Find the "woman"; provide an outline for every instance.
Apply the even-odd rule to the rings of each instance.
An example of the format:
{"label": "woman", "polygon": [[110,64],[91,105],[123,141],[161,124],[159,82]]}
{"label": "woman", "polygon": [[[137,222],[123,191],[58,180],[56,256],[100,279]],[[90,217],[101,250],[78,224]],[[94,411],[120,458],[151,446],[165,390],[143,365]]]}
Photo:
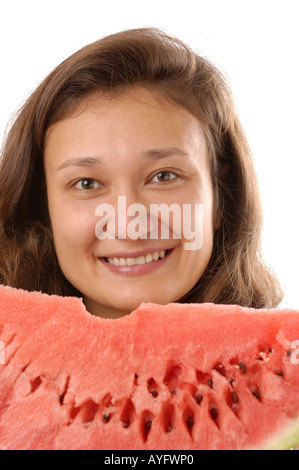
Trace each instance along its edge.
{"label": "woman", "polygon": [[[1,227],[0,268],[0,282],[15,287],[61,295],[73,295],[83,297],[86,307],[92,314],[114,318],[127,314],[144,301],[164,304],[171,302],[208,302],[243,305],[257,308],[277,306],[283,297],[276,276],[264,264],[260,247],[262,223],[261,204],[252,157],[236,112],[229,87],[223,75],[210,62],[196,54],[182,42],[156,29],[143,28],[111,35],[85,47],[59,65],[43,82],[25,103],[7,137],[3,150],[0,171],[0,223]],[[151,239],[147,228],[147,237],[131,238],[122,234],[133,216],[118,219],[119,203],[125,196],[127,206],[138,203],[147,209],[156,204],[202,207],[202,241],[200,249],[186,250],[184,236],[175,237],[174,221],[169,223],[170,234],[168,239]],[[97,208],[105,204],[113,207],[118,220],[122,220],[124,225],[116,224],[114,238],[96,236]]]}

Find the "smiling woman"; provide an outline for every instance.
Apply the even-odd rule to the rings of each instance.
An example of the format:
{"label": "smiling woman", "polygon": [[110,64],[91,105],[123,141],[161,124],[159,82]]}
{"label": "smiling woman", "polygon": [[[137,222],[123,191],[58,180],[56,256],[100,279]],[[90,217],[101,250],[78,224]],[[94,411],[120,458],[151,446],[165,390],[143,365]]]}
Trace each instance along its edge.
{"label": "smiling woman", "polygon": [[[258,187],[249,148],[235,110],[229,87],[221,73],[208,61],[196,54],[180,41],[158,30],[148,28],[125,31],[105,38],[85,47],[58,66],[44,81],[27,101],[11,129],[3,149],[0,171],[0,283],[60,295],[73,295],[83,297],[87,310],[96,315],[115,318],[128,314],[143,301],[164,304],[171,302],[208,302],[237,304],[259,308],[277,306],[282,296],[278,280],[264,264],[260,248],[262,222]],[[169,238],[151,238],[147,227],[145,235],[131,238],[124,235],[135,213],[119,214],[118,199],[125,196],[127,206],[142,205],[149,215],[151,204],[182,208],[201,206],[203,211],[202,242],[200,249],[186,250],[182,218],[181,223],[181,238],[176,236],[175,213],[168,223]],[[115,212],[115,236],[99,238],[96,233],[96,208],[111,206]],[[197,222],[192,215],[193,230]],[[159,216],[158,221],[162,227],[163,221]]]}
{"label": "smiling woman", "polygon": [[[148,302],[153,300],[162,304],[177,300],[189,291],[201,276],[211,258],[213,239],[213,190],[204,134],[197,119],[184,109],[143,88],[135,88],[103,104],[101,97],[95,99],[78,114],[60,121],[51,126],[46,135],[44,155],[49,211],[58,261],[64,275],[77,289],[84,293],[85,303],[89,310],[103,316],[116,317],[130,312],[143,301]],[[184,235],[179,239],[173,239],[174,228],[171,222],[169,239],[138,238],[133,240],[128,237],[124,238],[122,227],[117,226],[114,238],[99,241],[95,231],[95,212],[98,205],[104,203],[118,209],[117,200],[124,195],[128,205],[141,204],[150,214],[150,206],[162,202],[167,206],[202,203],[205,209],[204,242],[200,250],[186,251]],[[100,162],[89,157],[79,159],[78,155],[101,155]],[[162,252],[167,255],[157,259],[149,259],[149,255]],[[124,226],[128,224],[125,214],[119,214]],[[162,175],[171,177],[156,179]],[[147,263],[141,261],[147,255]],[[112,264],[109,258],[117,259]],[[152,151],[154,147],[161,150]]]}

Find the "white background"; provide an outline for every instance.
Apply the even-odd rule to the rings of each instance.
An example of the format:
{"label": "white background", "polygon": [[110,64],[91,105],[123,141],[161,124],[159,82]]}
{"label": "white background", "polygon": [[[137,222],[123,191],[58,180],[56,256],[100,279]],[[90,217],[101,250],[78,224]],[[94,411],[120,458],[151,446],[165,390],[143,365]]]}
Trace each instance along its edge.
{"label": "white background", "polygon": [[264,211],[264,229],[263,244],[265,257],[275,270],[286,290],[286,296],[281,306],[299,308],[298,294],[299,286],[298,267],[299,263],[298,182],[299,156],[298,133],[299,85],[299,0],[147,0],[81,0],[10,0],[0,2],[0,33],[1,61],[0,90],[0,138],[4,135],[5,128],[13,113],[53,68],[79,48],[102,37],[125,29],[149,26],[159,27],[187,42],[193,49],[209,58],[228,75],[242,122],[254,155],[262,196]]}

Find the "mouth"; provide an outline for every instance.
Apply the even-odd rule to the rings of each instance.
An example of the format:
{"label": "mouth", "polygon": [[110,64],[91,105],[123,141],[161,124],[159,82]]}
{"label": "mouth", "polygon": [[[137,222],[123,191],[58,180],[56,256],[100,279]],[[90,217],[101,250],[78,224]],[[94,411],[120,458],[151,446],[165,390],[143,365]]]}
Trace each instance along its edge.
{"label": "mouth", "polygon": [[169,249],[165,250],[158,250],[151,253],[147,253],[143,255],[135,256],[115,256],[100,258],[110,264],[117,266],[128,266],[143,265],[148,264],[154,261],[158,261],[160,259],[164,259],[173,249]]}
{"label": "mouth", "polygon": [[172,253],[174,249],[170,249],[158,250],[150,252],[124,253],[118,253],[112,256],[102,257],[98,259],[103,263],[113,272],[126,275],[134,275],[145,274],[150,272],[158,268],[164,264]]}

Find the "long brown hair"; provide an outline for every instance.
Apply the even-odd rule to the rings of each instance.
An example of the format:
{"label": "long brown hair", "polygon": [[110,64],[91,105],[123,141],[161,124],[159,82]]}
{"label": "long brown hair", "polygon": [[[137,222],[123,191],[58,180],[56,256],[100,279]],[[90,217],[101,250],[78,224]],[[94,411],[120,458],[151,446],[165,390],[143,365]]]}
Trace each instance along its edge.
{"label": "long brown hair", "polygon": [[205,58],[198,55],[181,41],[153,28],[141,28],[111,35],[85,47],[60,64],[41,84],[25,103],[6,137],[1,156],[0,177],[0,282],[14,287],[60,295],[81,295],[67,280],[61,272],[55,252],[47,204],[47,196],[43,164],[43,148],[46,131],[54,123],[73,113],[87,96],[101,92],[113,97],[131,87],[143,86],[160,93],[168,99],[184,107],[199,119],[204,127],[209,149],[215,197],[215,215],[219,213],[221,222],[214,235],[214,250],[208,266],[194,288],[179,301],[184,302],[208,302],[243,305],[257,308],[277,306],[282,298],[282,292],[278,280],[263,261],[261,250],[262,213],[259,191],[251,153],[236,112],[230,88],[224,74]]}

